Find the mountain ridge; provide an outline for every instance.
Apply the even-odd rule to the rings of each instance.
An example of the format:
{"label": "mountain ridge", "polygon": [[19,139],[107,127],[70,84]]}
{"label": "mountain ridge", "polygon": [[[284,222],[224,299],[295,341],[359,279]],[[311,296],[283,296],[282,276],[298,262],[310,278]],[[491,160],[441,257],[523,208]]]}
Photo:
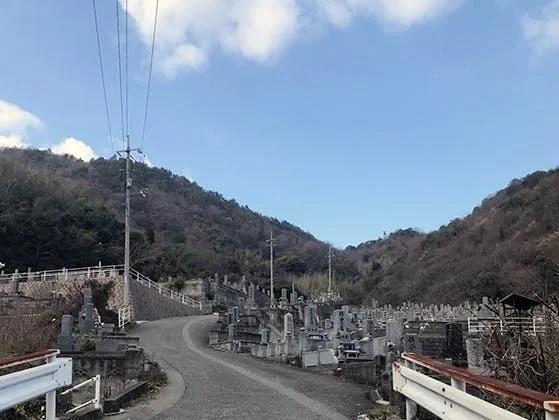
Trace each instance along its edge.
{"label": "mountain ridge", "polygon": [[[499,297],[513,290],[525,293],[549,294],[558,292],[555,279],[559,260],[559,170],[539,171],[511,181],[507,187],[486,198],[467,215],[426,234],[411,228],[398,230],[382,238],[339,249],[333,263],[336,286],[349,303],[369,302],[372,297],[383,304],[414,300],[429,303],[452,302],[484,296]],[[233,282],[244,274],[257,283],[266,284],[269,274],[269,250],[265,243],[272,229],[278,242],[275,263],[278,288],[287,286],[294,280],[302,291],[325,290],[328,245],[293,224],[260,214],[223,197],[163,168],[151,168],[135,162],[132,167],[135,186],[150,189],[146,197],[132,196],[132,262],[136,268],[159,280],[210,276],[215,272],[229,275]],[[68,156],[58,156],[47,151],[2,149],[0,156],[0,257],[19,270],[96,264],[98,260],[108,264],[120,263],[122,252],[123,163],[116,159],[96,159],[87,163]]]}

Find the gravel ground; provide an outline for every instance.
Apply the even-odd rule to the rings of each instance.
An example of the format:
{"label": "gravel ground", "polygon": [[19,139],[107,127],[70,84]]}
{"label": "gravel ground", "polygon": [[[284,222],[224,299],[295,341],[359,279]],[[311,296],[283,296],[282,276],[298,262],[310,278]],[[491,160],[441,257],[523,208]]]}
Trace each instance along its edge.
{"label": "gravel ground", "polygon": [[217,316],[198,316],[194,317],[168,319],[141,324],[132,333],[141,337],[141,344],[148,353],[153,353],[166,369],[169,375],[169,385],[163,389],[156,399],[143,401],[128,409],[124,415],[114,416],[114,420],[137,419],[355,419],[358,414],[367,412],[375,405],[364,397],[368,387],[345,382],[331,375],[314,373],[286,365],[255,358],[249,355],[215,351],[208,347],[208,333],[215,323]]}

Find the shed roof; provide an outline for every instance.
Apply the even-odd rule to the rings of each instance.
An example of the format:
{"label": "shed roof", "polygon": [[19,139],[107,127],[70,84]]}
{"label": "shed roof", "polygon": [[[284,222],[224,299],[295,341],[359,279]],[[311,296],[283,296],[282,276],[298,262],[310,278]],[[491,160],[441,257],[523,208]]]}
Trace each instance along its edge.
{"label": "shed roof", "polygon": [[536,299],[515,293],[511,293],[498,301],[500,304],[511,306],[516,309],[526,311],[524,310],[529,310],[537,306],[541,305],[542,302]]}

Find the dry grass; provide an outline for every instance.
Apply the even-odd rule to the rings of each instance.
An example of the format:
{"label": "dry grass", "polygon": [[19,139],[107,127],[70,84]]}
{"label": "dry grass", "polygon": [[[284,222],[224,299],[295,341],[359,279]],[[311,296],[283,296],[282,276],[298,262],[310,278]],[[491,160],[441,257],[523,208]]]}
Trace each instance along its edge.
{"label": "dry grass", "polygon": [[77,314],[81,301],[81,293],[72,293],[65,296],[53,298],[50,302],[45,302],[35,305],[31,303],[14,301],[8,306],[3,306],[0,315],[2,319],[0,323],[0,357],[18,354],[24,354],[49,348],[55,343],[60,330],[61,318],[63,314]]}

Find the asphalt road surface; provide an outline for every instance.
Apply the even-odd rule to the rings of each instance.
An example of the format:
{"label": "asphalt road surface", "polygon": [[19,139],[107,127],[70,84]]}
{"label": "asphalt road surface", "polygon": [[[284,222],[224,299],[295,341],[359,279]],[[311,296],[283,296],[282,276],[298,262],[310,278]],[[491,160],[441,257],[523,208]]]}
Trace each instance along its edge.
{"label": "asphalt road surface", "polygon": [[208,332],[215,324],[216,316],[201,316],[199,317],[175,318],[149,322],[140,325],[131,333],[140,337],[143,348],[161,361],[169,375],[169,384],[156,399],[145,401],[127,410],[125,415],[119,415],[118,419],[330,419],[355,419],[358,414],[367,412],[375,405],[365,398],[367,387],[345,382],[331,375],[314,373],[286,365],[255,358],[250,355],[216,351],[208,347]]}

